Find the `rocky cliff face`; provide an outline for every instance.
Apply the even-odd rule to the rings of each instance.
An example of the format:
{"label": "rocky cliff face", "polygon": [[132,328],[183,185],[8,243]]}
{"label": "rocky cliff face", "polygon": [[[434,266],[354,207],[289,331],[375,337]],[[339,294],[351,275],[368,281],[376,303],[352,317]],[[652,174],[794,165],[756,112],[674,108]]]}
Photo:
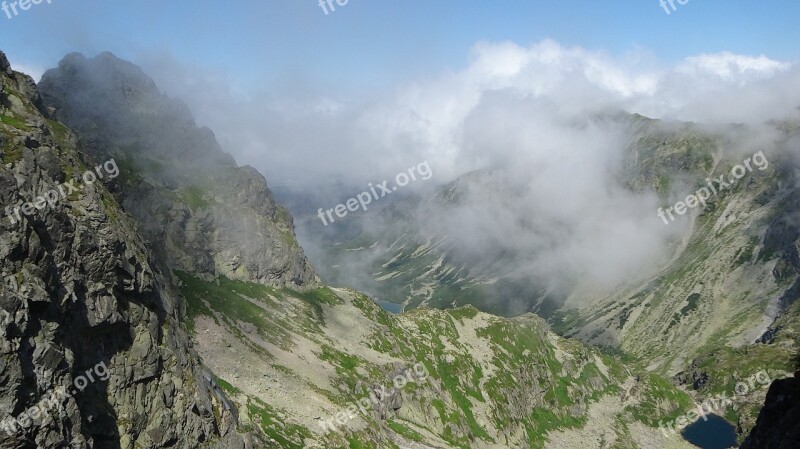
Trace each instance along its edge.
{"label": "rocky cliff face", "polygon": [[39,86],[44,102],[55,117],[76,131],[81,138],[81,151],[103,160],[113,157],[120,162],[122,177],[117,193],[125,210],[137,219],[142,235],[163,258],[169,268],[190,272],[213,280],[219,273],[235,279],[251,280],[273,286],[314,287],[318,284],[317,276],[295,239],[292,218],[284,208],[276,203],[263,176],[250,167],[237,167],[231,156],[223,152],[209,129],[197,127],[191,114],[183,103],[162,95],[151,79],[137,67],[105,52],[90,60],[77,53],[66,56],[56,68],[46,72]]}
{"label": "rocky cliff face", "polygon": [[198,358],[181,326],[178,294],[166,280],[137,231],[137,224],[122,211],[110,191],[118,189],[112,165],[98,153],[90,155],[77,153],[78,141],[72,132],[50,116],[31,78],[12,70],[4,54],[0,53],[0,140],[3,164],[0,168],[0,199],[5,210],[0,225],[0,269],[3,278],[0,308],[0,448],[111,448],[200,447],[237,448],[252,447],[251,437],[237,432],[236,410],[225,407],[224,398],[208,382]]}
{"label": "rocky cliff face", "polygon": [[771,385],[763,408],[760,413],[755,427],[742,445],[740,449],[792,449],[800,447],[800,371],[795,373],[794,378],[789,378],[776,381]]}

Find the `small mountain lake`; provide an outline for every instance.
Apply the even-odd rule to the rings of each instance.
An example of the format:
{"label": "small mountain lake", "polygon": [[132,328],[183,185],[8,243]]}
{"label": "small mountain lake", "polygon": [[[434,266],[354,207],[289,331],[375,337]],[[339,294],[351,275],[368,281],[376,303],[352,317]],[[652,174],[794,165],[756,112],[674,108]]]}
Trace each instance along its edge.
{"label": "small mountain lake", "polygon": [[684,429],[682,433],[683,438],[689,442],[702,449],[725,449],[738,447],[736,437],[735,427],[730,423],[724,419],[716,415],[709,415],[707,421],[700,419],[691,424]]}
{"label": "small mountain lake", "polygon": [[385,310],[393,314],[399,314],[403,312],[404,305],[402,304],[394,303],[377,299],[373,299],[377,304]]}

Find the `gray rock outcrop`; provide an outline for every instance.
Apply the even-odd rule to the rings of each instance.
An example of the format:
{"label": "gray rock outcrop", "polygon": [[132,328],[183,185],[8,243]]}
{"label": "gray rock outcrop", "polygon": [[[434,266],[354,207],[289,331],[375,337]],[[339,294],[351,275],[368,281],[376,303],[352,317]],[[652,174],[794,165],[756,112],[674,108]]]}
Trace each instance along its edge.
{"label": "gray rock outcrop", "polygon": [[[2,283],[0,291],[0,421],[0,448],[234,448],[253,447],[250,435],[238,432],[235,412],[225,407],[218,394],[203,377],[203,367],[180,323],[180,300],[137,231],[135,222],[122,211],[109,190],[115,190],[115,180],[81,184],[79,190],[44,203],[39,200],[103,161],[77,153],[78,140],[67,128],[51,119],[31,78],[12,70],[4,54],[0,53],[0,129],[3,163],[0,167],[0,203],[4,211],[0,226],[0,244]],[[23,204],[19,216],[13,210]]]}

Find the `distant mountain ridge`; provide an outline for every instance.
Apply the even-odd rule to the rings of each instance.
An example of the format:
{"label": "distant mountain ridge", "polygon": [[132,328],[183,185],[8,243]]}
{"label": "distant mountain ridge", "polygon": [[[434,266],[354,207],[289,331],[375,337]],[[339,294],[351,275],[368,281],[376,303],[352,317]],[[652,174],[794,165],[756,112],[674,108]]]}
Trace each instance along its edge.
{"label": "distant mountain ridge", "polygon": [[[360,287],[385,300],[405,303],[406,310],[427,306],[447,309],[469,304],[508,317],[531,311],[545,317],[559,334],[602,347],[616,348],[647,369],[674,377],[679,384],[692,377],[707,378],[707,384],[685,385],[703,397],[730,381],[731,376],[748,376],[767,366],[786,375],[794,371],[791,361],[800,340],[799,276],[798,153],[800,119],[793,117],[758,128],[741,125],[708,129],[696,124],[667,123],[635,115],[616,116],[625,123],[631,137],[616,181],[632,192],[653,191],[661,197],[665,208],[674,201],[676,185],[691,192],[721,175],[730,183],[732,168],[763,149],[769,164],[765,170],[754,168],[739,181],[711,196],[706,206],[692,209],[684,223],[663,224],[653,207],[654,224],[676,230],[660,262],[612,289],[597,287],[576,276],[544,277],[532,272],[526,277],[521,265],[525,260],[513,236],[497,245],[496,251],[482,253],[472,259],[459,257],[459,247],[450,237],[454,229],[421,226],[415,221],[427,215],[452,216],[460,198],[473,189],[492,189],[495,197],[517,202],[512,189],[503,184],[503,172],[481,171],[463,176],[434,195],[394,204],[379,214],[362,217],[344,237],[323,240],[316,260],[323,278]],[[745,431],[754,425],[760,396],[726,417]],[[368,275],[354,281],[351,266]],[[771,139],[756,139],[766,129]],[[748,141],[759,143],[730,151]]]}
{"label": "distant mountain ridge", "polygon": [[[470,304],[489,312],[510,316],[533,311],[550,320],[558,330],[598,345],[612,345],[649,359],[672,358],[664,367],[673,372],[682,369],[696,350],[707,345],[712,333],[723,330],[719,343],[739,345],[755,342],[797,297],[800,274],[796,245],[800,238],[796,217],[797,161],[793,152],[799,140],[798,119],[770,125],[776,136],[767,157],[771,158],[765,170],[755,169],[729,189],[720,191],[707,199],[707,206],[690,210],[686,223],[669,223],[677,231],[660,262],[611,290],[595,286],[573,273],[539,273],[525,265],[528,252],[537,250],[518,245],[513,235],[482,252],[467,254],[451,236],[459,225],[435,221],[433,226],[420,224],[427,216],[444,217],[458,214],[460,200],[471,191],[491,191],[492,196],[526,208],[501,170],[475,172],[462,176],[430,197],[409,198],[373,215],[364,215],[340,234],[321,240],[314,254],[324,278],[364,289],[385,300],[404,303],[407,309],[422,306],[446,308]],[[697,125],[661,122],[636,115],[618,115],[613,119],[624,123],[631,138],[616,182],[632,192],[653,191],[667,204],[676,184],[705,187],[719,174],[730,178],[729,169],[762,148],[750,148],[751,153],[734,154],[723,149],[762,131],[741,126],[709,131]],[[695,328],[711,315],[721,318],[720,307],[731,326],[720,320],[700,334]],[[665,344],[661,336],[679,341],[700,339],[690,346]],[[352,279],[353,266],[370,275]],[[709,286],[704,294],[700,285],[719,282],[714,292]],[[663,225],[653,209],[653,225]],[[301,234],[312,235],[313,222]],[[532,222],[531,233],[538,232]],[[705,295],[715,296],[711,303]]]}

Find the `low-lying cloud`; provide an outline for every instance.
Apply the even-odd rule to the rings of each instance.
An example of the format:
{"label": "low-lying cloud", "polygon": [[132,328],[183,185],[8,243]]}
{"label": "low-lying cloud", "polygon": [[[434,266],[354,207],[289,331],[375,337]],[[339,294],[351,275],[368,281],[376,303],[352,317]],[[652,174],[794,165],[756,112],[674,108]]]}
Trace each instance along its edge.
{"label": "low-lying cloud", "polygon": [[[222,75],[197,77],[202,70],[184,68],[164,55],[143,60],[143,66],[169,94],[186,100],[201,124],[212,127],[226,151],[265,173],[272,184],[319,199],[317,205],[327,204],[349,193],[320,190],[319,186],[361,186],[425,159],[430,163],[440,186],[474,170],[490,170],[506,187],[494,191],[489,184],[471,190],[462,206],[445,214],[420,218],[420,226],[447,226],[450,236],[478,253],[485,248],[506,245],[529,255],[520,269],[541,276],[569,274],[612,283],[661,258],[667,242],[682,230],[680,226],[665,227],[654,213],[660,202],[653,191],[632,192],[621,185],[618,176],[628,143],[624,124],[601,117],[621,111],[674,121],[690,121],[719,126],[731,123],[759,124],[787,116],[800,105],[800,71],[795,63],[773,60],[763,55],[749,56],[724,53],[697,55],[668,67],[641,49],[618,56],[545,41],[526,47],[509,42],[475,44],[467,68],[404,84],[383,92],[338,93],[335,87],[324,90],[297,82],[264,91],[236,92]],[[516,193],[509,199],[506,188]]]}

